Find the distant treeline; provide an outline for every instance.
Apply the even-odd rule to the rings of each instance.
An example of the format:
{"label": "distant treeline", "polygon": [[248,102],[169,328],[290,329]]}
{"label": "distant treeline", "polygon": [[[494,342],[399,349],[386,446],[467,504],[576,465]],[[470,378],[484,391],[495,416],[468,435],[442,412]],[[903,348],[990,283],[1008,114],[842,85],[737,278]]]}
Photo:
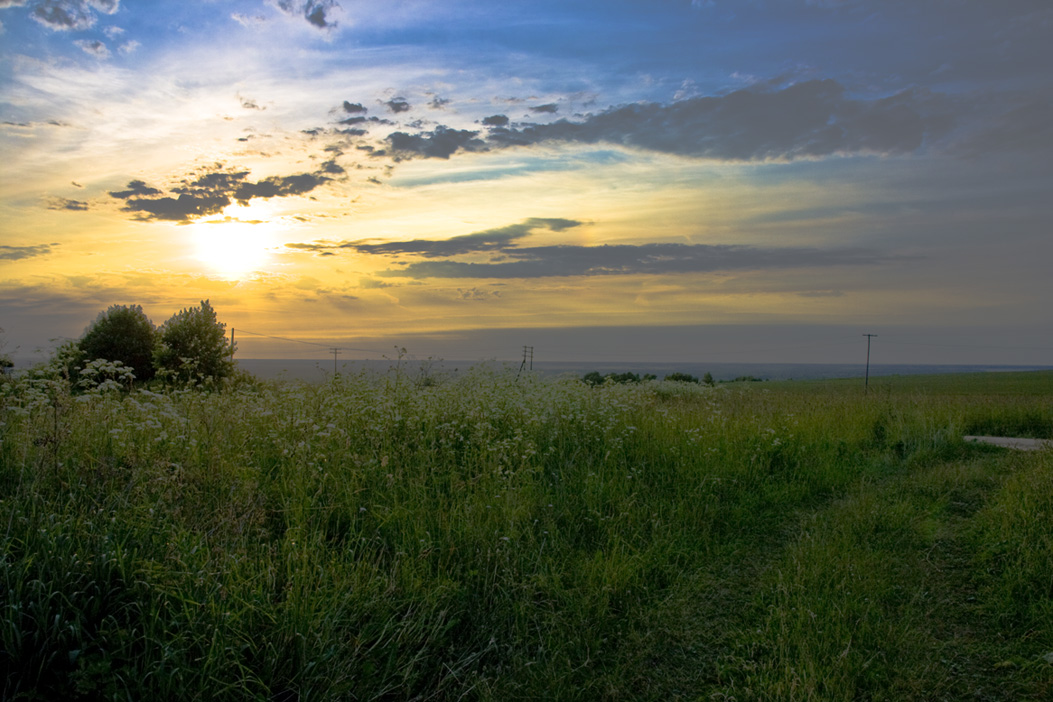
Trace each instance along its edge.
{"label": "distant treeline", "polygon": [[[641,375],[631,372],[602,374],[597,371],[593,371],[581,377],[584,383],[595,386],[607,383],[617,383],[622,384],[643,382],[657,379],[656,374],[645,374]],[[707,372],[700,378],[690,374],[678,372],[665,375],[663,380],[668,381],[691,383],[713,386],[717,384],[711,373]],[[729,381],[718,381],[721,382],[760,382],[766,379],[748,375],[741,375]]]}

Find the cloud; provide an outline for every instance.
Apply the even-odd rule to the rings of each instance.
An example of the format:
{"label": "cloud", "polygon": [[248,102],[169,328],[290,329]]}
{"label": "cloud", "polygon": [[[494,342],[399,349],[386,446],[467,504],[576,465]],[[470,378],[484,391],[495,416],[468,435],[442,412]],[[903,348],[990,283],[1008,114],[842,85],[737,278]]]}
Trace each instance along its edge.
{"label": "cloud", "polygon": [[248,181],[248,171],[227,170],[220,164],[215,164],[212,171],[205,171],[193,179],[184,179],[181,185],[171,188],[168,196],[156,197],[164,192],[137,180],[129,182],[126,190],[109,192],[113,198],[126,200],[123,211],[137,213],[138,219],[185,222],[195,218],[216,214],[235,201],[243,205],[255,198],[265,199],[305,194],[332,180],[331,175],[343,173],[342,167],[329,160],[316,172],[282,176],[272,176],[256,182]]}
{"label": "cloud", "polygon": [[259,27],[267,22],[267,18],[261,15],[249,16],[238,13],[233,13],[229,16],[244,27],[249,28]]}
{"label": "cloud", "polygon": [[[767,248],[739,245],[694,245],[674,243],[655,243],[636,245],[579,246],[575,245],[521,246],[522,240],[541,231],[559,232],[581,226],[582,221],[557,218],[531,218],[518,223],[442,240],[422,239],[376,243],[366,240],[338,242],[287,243],[285,248],[327,255],[348,249],[357,253],[398,258],[409,256],[426,260],[397,261],[399,267],[377,272],[380,278],[524,279],[529,278],[647,274],[669,274],[876,264],[890,259],[865,249],[843,249],[831,250],[802,247]],[[492,260],[483,262],[455,260],[458,256],[489,255]],[[816,295],[831,295],[829,291],[818,291]]]}
{"label": "cloud", "polygon": [[286,14],[294,16],[301,16],[309,23],[319,29],[325,30],[337,27],[337,22],[330,20],[330,13],[341,6],[334,0],[277,0],[277,7]]}
{"label": "cloud", "polygon": [[376,280],[377,279],[363,277],[359,281],[359,288],[364,289],[382,289],[395,286],[393,284],[388,282]]}
{"label": "cloud", "polygon": [[558,105],[554,103],[544,104],[530,107],[530,111],[536,114],[554,114],[558,112]]}
{"label": "cloud", "polygon": [[162,191],[151,187],[147,185],[142,180],[133,180],[128,183],[127,190],[121,191],[110,191],[109,194],[115,198],[123,199],[140,196],[144,197],[156,195],[160,195]]}
{"label": "cloud", "polygon": [[437,258],[469,254],[507,251],[516,241],[540,230],[557,232],[582,225],[581,221],[558,218],[530,218],[519,223],[450,238],[443,240],[416,240],[379,243],[369,243],[365,241],[333,242],[317,242],[309,244],[286,244],[287,248],[312,251],[330,251],[334,249],[349,249],[361,253],[390,256],[413,255],[429,258]]}
{"label": "cloud", "polygon": [[93,26],[96,22],[96,11],[111,15],[117,12],[119,8],[119,0],[42,0],[35,3],[30,15],[34,20],[51,29],[59,31],[72,30],[84,30]]}
{"label": "cloud", "polygon": [[239,95],[238,97],[240,101],[242,107],[245,109],[257,110],[262,111],[266,109],[266,107],[262,107],[253,99],[242,97]]}
{"label": "cloud", "polygon": [[468,289],[457,289],[457,295],[458,299],[465,300],[489,300],[501,297],[502,293],[500,290],[486,290],[476,287]]}
{"label": "cloud", "polygon": [[77,40],[73,43],[84,51],[84,52],[101,59],[108,58],[110,53],[104,42],[97,40]]}
{"label": "cloud", "polygon": [[19,260],[52,254],[52,248],[58,244],[39,244],[41,245],[21,246],[16,246],[0,245],[0,260]]}
{"label": "cloud", "polygon": [[403,268],[380,271],[376,275],[386,277],[478,279],[482,278],[498,279],[647,274],[670,274],[769,269],[872,264],[889,260],[866,250],[826,250],[810,248],[761,248],[739,245],[693,245],[670,243],[655,243],[639,245],[572,246],[566,245],[504,249],[503,254],[512,260],[484,263],[456,261],[420,261],[410,263]]}
{"label": "cloud", "polygon": [[354,114],[365,113],[369,110],[360,103],[352,103],[345,100],[342,105],[342,109],[349,114]]}
{"label": "cloud", "polygon": [[397,114],[411,110],[411,106],[405,98],[401,97],[395,97],[390,100],[382,103],[393,113]]}
{"label": "cloud", "polygon": [[88,204],[85,202],[59,197],[52,197],[47,200],[47,208],[51,210],[85,211],[89,209]]}
{"label": "cloud", "polygon": [[[447,158],[459,151],[478,152],[552,143],[607,144],[686,157],[727,161],[788,161],[860,154],[889,156],[913,153],[947,134],[954,125],[954,112],[949,100],[922,90],[910,89],[885,98],[868,100],[850,97],[840,83],[831,79],[800,82],[781,89],[762,86],[735,91],[726,95],[697,97],[666,103],[643,102],[619,106],[575,120],[561,119],[554,122],[511,124],[503,114],[484,118],[485,133],[440,127],[415,133],[400,130],[389,135],[390,155],[399,160],[414,158]],[[548,112],[550,106],[542,105],[531,109]]]}
{"label": "cloud", "polygon": [[1047,100],[1036,99],[1023,104],[1006,106],[1006,111],[987,120],[984,127],[964,139],[959,146],[963,152],[972,155],[988,152],[1011,151],[1028,153],[1040,151],[1047,154],[1053,142],[1053,105]]}
{"label": "cloud", "polygon": [[492,148],[548,142],[611,143],[646,150],[693,157],[733,161],[789,160],[855,153],[893,154],[909,153],[921,148],[927,137],[944,134],[950,126],[950,116],[933,109],[934,98],[920,91],[906,91],[884,99],[867,101],[849,98],[840,84],[832,80],[812,80],[774,91],[742,90],[718,97],[698,97],[669,104],[639,103],[610,109],[577,122],[562,120],[552,123],[492,129],[486,143]]}
{"label": "cloud", "polygon": [[439,125],[434,131],[415,134],[398,131],[392,133],[386,138],[390,148],[390,154],[397,160],[406,160],[419,157],[447,159],[458,151],[487,151],[486,143],[477,138],[479,131],[453,129]]}

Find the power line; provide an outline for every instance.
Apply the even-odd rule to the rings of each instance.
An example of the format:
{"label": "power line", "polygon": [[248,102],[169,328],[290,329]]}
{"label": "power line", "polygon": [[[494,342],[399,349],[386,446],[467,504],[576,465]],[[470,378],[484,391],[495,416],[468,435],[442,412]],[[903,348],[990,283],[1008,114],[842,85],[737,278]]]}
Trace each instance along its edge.
{"label": "power line", "polygon": [[[325,348],[332,352],[333,347],[327,344],[305,341],[300,339],[296,339],[276,336],[254,332],[239,328],[240,333],[263,337],[272,339],[292,342]],[[340,347],[341,350],[348,350],[361,352],[382,354],[382,352],[372,349],[366,349],[351,347]]]}

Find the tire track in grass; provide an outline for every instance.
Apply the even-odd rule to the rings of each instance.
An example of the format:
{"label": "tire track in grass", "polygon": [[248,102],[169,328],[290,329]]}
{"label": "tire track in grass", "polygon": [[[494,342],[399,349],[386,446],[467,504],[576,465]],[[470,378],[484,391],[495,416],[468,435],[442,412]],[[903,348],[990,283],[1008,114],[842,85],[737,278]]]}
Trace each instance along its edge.
{"label": "tire track in grass", "polygon": [[[978,571],[984,540],[991,537],[976,520],[997,505],[1004,482],[1016,472],[1031,470],[1034,462],[1022,457],[986,454],[970,460],[916,468],[878,482],[864,482],[844,497],[804,517],[798,534],[762,568],[754,603],[734,634],[722,639],[734,643],[725,659],[728,678],[703,685],[692,697],[718,699],[824,700],[828,699],[1037,700],[1049,693],[1051,667],[1038,657],[1045,642],[1025,642],[1026,636],[1049,636],[1049,627],[1040,633],[999,623],[990,598],[999,590],[998,575]],[[1053,565],[1044,573],[1053,579]]]}

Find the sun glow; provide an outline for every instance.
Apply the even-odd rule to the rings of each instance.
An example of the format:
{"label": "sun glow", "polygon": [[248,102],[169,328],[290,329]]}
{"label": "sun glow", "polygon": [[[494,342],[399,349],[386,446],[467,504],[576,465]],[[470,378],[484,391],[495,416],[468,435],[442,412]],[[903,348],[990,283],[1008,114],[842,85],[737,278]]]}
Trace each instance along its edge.
{"label": "sun glow", "polygon": [[227,279],[236,280],[266,266],[270,259],[270,251],[274,245],[272,232],[262,226],[239,222],[204,223],[195,227],[194,240],[197,259],[213,273]]}

